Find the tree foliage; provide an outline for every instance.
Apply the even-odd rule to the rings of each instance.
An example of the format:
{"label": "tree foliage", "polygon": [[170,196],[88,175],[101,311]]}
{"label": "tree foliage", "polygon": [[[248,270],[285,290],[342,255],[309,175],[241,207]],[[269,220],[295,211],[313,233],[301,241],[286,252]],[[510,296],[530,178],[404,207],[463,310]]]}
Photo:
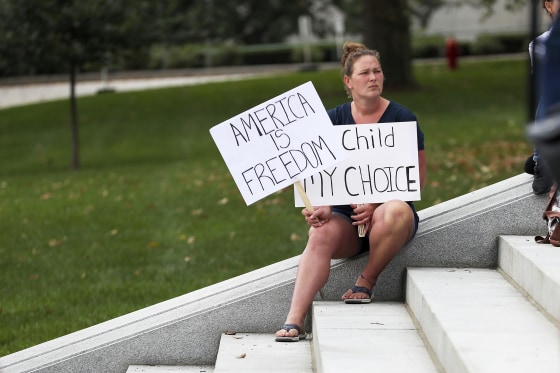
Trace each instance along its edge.
{"label": "tree foliage", "polygon": [[157,1],[111,0],[0,0],[0,75],[25,75],[38,73],[47,74],[60,71],[61,61],[70,61],[82,67],[103,65],[105,57],[110,53],[115,59],[151,45],[214,44],[228,42],[242,45],[283,42],[287,35],[297,33],[299,15],[312,15],[313,0],[294,0],[287,6],[283,0],[245,0],[229,1],[207,0],[161,0]]}
{"label": "tree foliage", "polygon": [[117,53],[124,48],[135,47],[142,39],[143,21],[141,15],[143,9],[140,3],[129,0],[116,1],[106,0],[29,0],[25,1],[9,0],[0,0],[0,15],[2,55],[9,61],[8,72],[20,74],[31,74],[37,71],[44,73],[58,70],[61,63],[78,65],[90,62],[101,65],[107,53]]}
{"label": "tree foliage", "polygon": [[[77,111],[74,89],[77,71],[98,69],[105,65],[109,56],[115,59],[131,51],[146,49],[155,44],[166,46],[189,43],[210,44],[218,43],[253,44],[283,42],[286,36],[297,33],[299,15],[314,16],[317,10],[336,5],[346,14],[346,33],[360,33],[366,45],[379,50],[389,84],[400,86],[413,86],[410,27],[411,17],[417,17],[422,25],[427,25],[432,14],[441,7],[465,4],[486,8],[490,13],[498,0],[398,0],[389,2],[382,0],[293,0],[288,4],[282,0],[239,0],[233,1],[205,0],[0,0],[0,76],[43,74],[65,71],[69,73],[73,154],[72,167],[79,168],[78,146],[79,142]],[[527,0],[507,0],[506,7],[513,8],[525,4]]]}
{"label": "tree foliage", "polygon": [[300,15],[309,14],[313,0],[291,0],[288,6],[284,0],[252,0],[224,1],[212,0],[202,1],[195,1],[186,14],[189,24],[197,26],[190,30],[189,41],[204,40],[212,42],[219,41],[230,41],[240,44],[254,44],[282,42],[286,36],[297,32],[298,19]]}
{"label": "tree foliage", "polygon": [[[0,0],[0,76],[7,75],[47,74],[60,71],[61,61],[66,65],[70,61],[82,69],[92,70],[103,65],[106,56],[111,55],[113,59],[147,49],[152,45],[169,46],[187,44],[221,44],[226,42],[242,45],[282,42],[287,35],[296,34],[298,17],[305,14],[315,17],[319,10],[333,5],[339,7],[346,15],[346,34],[361,34],[371,42],[371,26],[386,35],[396,34],[395,39],[405,40],[403,33],[409,32],[409,26],[403,27],[405,21],[399,21],[398,26],[386,21],[381,25],[374,24],[372,20],[383,21],[378,15],[390,12],[402,20],[417,19],[421,25],[427,26],[434,12],[440,8],[467,4],[487,9],[489,15],[498,0],[405,0],[396,2],[370,3],[353,0],[293,0],[288,6],[283,0],[243,0],[229,1],[207,0],[161,0],[157,1],[139,0],[24,0]],[[320,35],[333,34],[332,26],[317,22],[315,29]],[[525,4],[527,0],[506,0],[506,7],[513,8]]]}
{"label": "tree foliage", "polygon": [[109,53],[119,53],[124,49],[132,47],[142,39],[143,31],[142,3],[135,4],[133,0],[112,1],[108,0],[36,0],[20,1],[0,0],[0,31],[3,36],[1,53],[4,57],[3,69],[18,75],[32,74],[36,71],[47,72],[51,69],[57,71],[60,64],[65,65],[70,77],[70,99],[72,154],[72,168],[79,168],[79,149],[78,114],[75,93],[76,74],[80,67],[87,62],[102,65],[104,57]]}
{"label": "tree foliage", "polygon": [[72,145],[72,168],[79,168],[78,112],[75,96],[76,73],[91,64],[99,68],[106,64],[107,56],[118,57],[131,50],[145,48],[156,43],[165,45],[191,42],[208,43],[230,41],[245,44],[282,41],[285,36],[296,29],[297,17],[309,11],[312,0],[299,0],[291,2],[289,7],[281,0],[272,0],[265,2],[258,0],[230,1],[204,0],[161,0],[156,2],[128,0],[0,0],[0,75],[19,75],[46,74],[62,71],[69,72]]}

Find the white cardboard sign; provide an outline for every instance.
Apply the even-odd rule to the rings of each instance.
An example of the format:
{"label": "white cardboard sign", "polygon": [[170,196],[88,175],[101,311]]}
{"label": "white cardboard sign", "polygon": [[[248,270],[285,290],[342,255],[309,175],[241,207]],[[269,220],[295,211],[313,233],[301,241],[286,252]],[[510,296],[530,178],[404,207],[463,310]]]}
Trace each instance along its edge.
{"label": "white cardboard sign", "polygon": [[247,205],[251,204],[283,188],[312,175],[345,159],[346,155],[328,115],[312,83],[308,82],[265,102],[211,128],[210,132],[231,174]]}
{"label": "white cardboard sign", "polygon": [[[417,134],[416,122],[399,122],[397,123],[384,123],[334,126],[338,134],[338,141],[348,154],[346,160],[309,177],[302,182],[307,195],[313,206],[332,205],[340,205],[364,203],[380,203],[395,199],[407,201],[420,200],[420,179],[418,161]],[[295,197],[295,203],[298,208],[305,205],[294,187]]]}

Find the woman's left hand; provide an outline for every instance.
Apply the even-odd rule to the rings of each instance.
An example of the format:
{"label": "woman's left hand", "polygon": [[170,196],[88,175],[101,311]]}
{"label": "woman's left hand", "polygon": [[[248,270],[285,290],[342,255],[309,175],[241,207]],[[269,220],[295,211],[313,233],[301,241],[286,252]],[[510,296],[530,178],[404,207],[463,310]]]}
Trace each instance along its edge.
{"label": "woman's left hand", "polygon": [[352,204],[351,207],[353,208],[354,214],[351,218],[354,220],[353,225],[366,225],[366,232],[368,231],[372,223],[373,214],[375,210],[380,204]]}

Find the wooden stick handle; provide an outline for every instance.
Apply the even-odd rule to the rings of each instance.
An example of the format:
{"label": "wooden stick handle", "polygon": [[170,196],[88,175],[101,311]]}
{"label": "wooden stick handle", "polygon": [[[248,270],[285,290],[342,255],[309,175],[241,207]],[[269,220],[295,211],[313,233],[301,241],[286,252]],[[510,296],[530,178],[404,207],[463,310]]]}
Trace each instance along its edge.
{"label": "wooden stick handle", "polygon": [[[364,224],[360,224],[358,227],[358,233],[359,237],[365,237],[366,233],[365,225]],[[359,204],[356,206],[360,206],[364,204]]]}
{"label": "wooden stick handle", "polygon": [[312,213],[314,212],[314,209],[300,181],[296,181],[295,184],[297,190],[304,203],[307,210]]}

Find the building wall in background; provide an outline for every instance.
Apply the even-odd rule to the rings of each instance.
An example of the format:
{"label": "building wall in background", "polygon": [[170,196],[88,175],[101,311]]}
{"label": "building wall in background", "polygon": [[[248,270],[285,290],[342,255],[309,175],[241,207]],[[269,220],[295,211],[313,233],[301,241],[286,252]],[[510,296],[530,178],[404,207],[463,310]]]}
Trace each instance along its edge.
{"label": "building wall in background", "polygon": [[[442,8],[435,13],[431,19],[426,29],[421,29],[417,22],[413,23],[413,30],[424,35],[441,35],[445,37],[454,37],[459,40],[472,41],[480,34],[493,33],[493,34],[514,33],[529,33],[530,29],[530,7],[528,4],[514,12],[508,11],[504,9],[505,0],[498,0],[495,6],[493,14],[487,18],[483,18],[485,10],[465,5],[454,7],[446,7]],[[545,31],[550,26],[550,19],[545,10],[539,7],[540,23],[539,31]]]}

